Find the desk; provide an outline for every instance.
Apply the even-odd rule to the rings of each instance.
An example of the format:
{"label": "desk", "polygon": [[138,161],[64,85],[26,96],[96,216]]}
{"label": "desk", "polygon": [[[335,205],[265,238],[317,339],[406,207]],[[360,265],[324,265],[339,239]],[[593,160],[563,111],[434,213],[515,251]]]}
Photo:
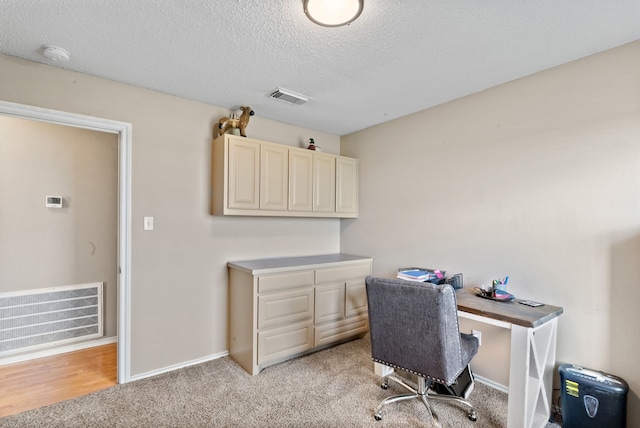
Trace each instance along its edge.
{"label": "desk", "polygon": [[[560,307],[548,305],[537,307],[530,307],[518,303],[519,299],[506,302],[480,298],[466,288],[456,291],[458,316],[511,330],[509,391],[508,396],[508,411],[507,428],[539,428],[545,426],[551,413],[552,387],[556,348],[557,320],[564,310]],[[376,373],[383,376],[393,371],[382,365],[376,363]]]}
{"label": "desk", "polygon": [[557,320],[564,310],[560,307],[548,305],[537,307],[530,307],[518,303],[519,299],[507,302],[494,301],[478,297],[471,291],[463,289],[456,292],[459,317],[486,323],[511,330],[509,391],[508,396],[508,415],[507,424],[508,428],[524,427],[529,428],[545,427],[551,413],[553,373],[555,369],[555,362],[557,327]]}

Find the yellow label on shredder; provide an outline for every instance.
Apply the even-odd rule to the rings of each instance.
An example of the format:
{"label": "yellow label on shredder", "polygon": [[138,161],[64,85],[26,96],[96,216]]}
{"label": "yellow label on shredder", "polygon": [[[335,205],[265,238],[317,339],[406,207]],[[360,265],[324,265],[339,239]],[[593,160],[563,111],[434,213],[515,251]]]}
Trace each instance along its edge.
{"label": "yellow label on shredder", "polygon": [[568,380],[566,380],[565,384],[566,392],[567,394],[575,397],[579,397],[579,384],[576,382]]}

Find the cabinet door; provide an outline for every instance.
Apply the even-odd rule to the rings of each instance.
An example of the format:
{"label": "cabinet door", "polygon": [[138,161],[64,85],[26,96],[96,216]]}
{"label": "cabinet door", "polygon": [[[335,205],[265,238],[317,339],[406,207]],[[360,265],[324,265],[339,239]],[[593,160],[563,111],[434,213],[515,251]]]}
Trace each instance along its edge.
{"label": "cabinet door", "polygon": [[351,317],[359,315],[368,314],[367,298],[366,293],[366,286],[364,281],[359,280],[357,281],[351,281],[346,283],[346,294],[345,311],[346,317]]}
{"label": "cabinet door", "polygon": [[338,157],[336,161],[336,212],[343,213],[357,214],[357,203],[358,195],[357,188],[358,184],[357,167],[357,160],[352,158]]}
{"label": "cabinet door", "polygon": [[228,143],[228,207],[231,209],[259,209],[260,153],[260,144],[252,141],[244,141],[240,137],[236,138],[229,138]]}
{"label": "cabinet door", "polygon": [[345,288],[344,283],[337,283],[320,287],[316,287],[315,294],[315,323],[317,324],[328,321],[338,320],[344,318],[345,308]]}
{"label": "cabinet door", "polygon": [[260,210],[269,210],[286,211],[288,204],[288,148],[263,144],[261,145],[260,182]]}
{"label": "cabinet door", "polygon": [[302,150],[289,150],[289,211],[311,212],[313,204],[313,186],[313,152]]}
{"label": "cabinet door", "polygon": [[335,173],[336,169],[335,156],[329,154],[313,153],[313,211],[318,212],[335,212],[336,178]]}

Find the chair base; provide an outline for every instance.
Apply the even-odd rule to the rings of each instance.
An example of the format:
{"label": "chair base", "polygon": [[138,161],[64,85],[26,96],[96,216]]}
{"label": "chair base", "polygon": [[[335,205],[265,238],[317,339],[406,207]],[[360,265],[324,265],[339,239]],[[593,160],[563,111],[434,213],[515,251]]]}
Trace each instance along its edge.
{"label": "chair base", "polygon": [[438,426],[440,426],[438,417],[429,404],[429,400],[434,400],[456,402],[463,404],[468,407],[467,415],[468,419],[475,422],[477,419],[476,411],[472,404],[464,398],[452,395],[441,395],[429,390],[432,383],[433,382],[418,376],[417,384],[417,388],[412,387],[395,375],[390,375],[385,377],[381,386],[384,390],[388,388],[388,381],[392,380],[407,389],[411,393],[397,395],[386,398],[380,402],[375,411],[374,418],[378,421],[382,419],[382,410],[386,405],[391,403],[413,399],[420,399],[427,409],[427,410]]}

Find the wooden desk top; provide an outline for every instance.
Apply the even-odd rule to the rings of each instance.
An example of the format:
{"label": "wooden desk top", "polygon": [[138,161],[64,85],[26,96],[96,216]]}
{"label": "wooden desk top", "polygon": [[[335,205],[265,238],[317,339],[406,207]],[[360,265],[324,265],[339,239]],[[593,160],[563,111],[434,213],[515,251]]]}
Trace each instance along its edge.
{"label": "wooden desk top", "polygon": [[563,313],[563,308],[546,304],[538,307],[531,307],[518,303],[521,299],[516,299],[509,301],[495,301],[477,296],[471,289],[461,289],[456,291],[456,296],[458,309],[461,311],[502,321],[530,328],[539,326],[556,317]]}

